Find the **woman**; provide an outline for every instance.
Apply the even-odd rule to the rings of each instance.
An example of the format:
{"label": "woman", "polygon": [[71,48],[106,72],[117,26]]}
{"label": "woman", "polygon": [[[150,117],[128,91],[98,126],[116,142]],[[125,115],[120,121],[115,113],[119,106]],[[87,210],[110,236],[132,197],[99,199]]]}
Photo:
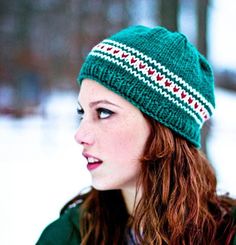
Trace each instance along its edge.
{"label": "woman", "polygon": [[123,30],[106,39],[94,47],[88,55],[82,67],[78,80],[80,87],[78,112],[81,117],[81,123],[75,137],[76,141],[83,146],[83,155],[88,161],[87,167],[92,176],[92,189],[87,193],[76,197],[64,207],[60,218],[45,229],[37,244],[134,244],[187,244],[235,244],[236,218],[234,212],[236,201],[227,195],[219,196],[216,192],[216,177],[213,169],[200,150],[200,130],[205,121],[209,119],[215,107],[214,94],[214,82],[211,68],[206,60],[188,41],[185,36],[179,33],[173,33],[162,27],[150,28],[142,26],[134,26]]}

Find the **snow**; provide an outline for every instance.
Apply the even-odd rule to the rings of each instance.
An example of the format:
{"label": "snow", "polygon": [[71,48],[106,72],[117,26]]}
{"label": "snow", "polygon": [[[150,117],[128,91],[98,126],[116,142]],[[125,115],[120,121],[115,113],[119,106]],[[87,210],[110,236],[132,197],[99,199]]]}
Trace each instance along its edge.
{"label": "snow", "polygon": [[38,116],[16,120],[9,118],[0,118],[0,188],[1,192],[0,213],[1,218],[0,225],[1,230],[0,243],[4,245],[22,244],[27,245],[34,244],[45,226],[50,222],[57,218],[60,210],[65,203],[74,196],[82,189],[90,184],[90,177],[85,168],[85,163],[80,155],[81,149],[79,145],[75,143],[73,136],[76,129],[76,95],[68,93],[64,94],[59,92],[53,95],[47,106],[46,110],[48,116],[45,118]]}
{"label": "snow", "polygon": [[229,191],[236,198],[236,162],[235,158],[236,142],[236,93],[227,91],[220,89],[216,89],[216,109],[215,113],[213,117],[212,125],[211,136],[209,140],[209,157],[212,163],[215,168],[218,179],[218,188],[219,192],[223,192]]}

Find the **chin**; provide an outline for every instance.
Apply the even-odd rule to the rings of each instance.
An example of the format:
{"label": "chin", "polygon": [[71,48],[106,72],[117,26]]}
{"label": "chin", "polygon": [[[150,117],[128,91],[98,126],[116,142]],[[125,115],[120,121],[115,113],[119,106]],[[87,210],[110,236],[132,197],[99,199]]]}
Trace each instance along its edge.
{"label": "chin", "polygon": [[99,191],[115,190],[119,189],[121,189],[117,187],[119,186],[109,184],[107,183],[97,183],[93,182],[92,185],[93,188]]}

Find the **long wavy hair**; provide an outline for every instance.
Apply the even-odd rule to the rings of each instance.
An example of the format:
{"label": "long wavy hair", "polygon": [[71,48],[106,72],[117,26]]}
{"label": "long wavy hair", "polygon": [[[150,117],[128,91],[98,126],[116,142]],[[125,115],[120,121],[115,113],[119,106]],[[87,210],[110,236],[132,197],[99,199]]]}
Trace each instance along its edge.
{"label": "long wavy hair", "polygon": [[221,244],[229,245],[232,238],[236,231],[235,224],[232,213],[233,209],[236,205],[236,200],[230,198],[227,194],[220,196],[216,194],[216,177],[213,169],[203,154],[190,143],[169,129],[150,118],[145,116],[151,125],[151,133],[146,143],[144,153],[140,160],[142,169],[140,175],[138,188],[142,186],[142,196],[136,207],[132,218],[128,213],[120,190],[99,191],[92,188],[88,194],[76,197],[72,202],[81,199],[82,203],[80,207],[80,229],[82,240],[82,245],[94,244],[98,245],[119,245],[126,244],[128,230],[132,228],[137,244],[150,245],[164,245],[168,244],[179,245],[208,245],[212,244],[216,245]]}

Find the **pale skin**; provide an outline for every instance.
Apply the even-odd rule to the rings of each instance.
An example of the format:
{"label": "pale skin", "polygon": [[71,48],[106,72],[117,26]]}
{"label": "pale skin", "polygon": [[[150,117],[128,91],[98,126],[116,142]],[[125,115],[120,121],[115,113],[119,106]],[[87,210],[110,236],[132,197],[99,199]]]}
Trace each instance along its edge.
{"label": "pale skin", "polygon": [[[78,112],[83,116],[79,127],[75,135],[76,141],[83,146],[83,154],[87,159],[99,160],[99,164],[87,164],[92,177],[92,186],[98,190],[105,190],[120,189],[124,197],[128,212],[132,215],[135,205],[141,196],[141,187],[136,195],[138,175],[140,174],[141,164],[139,159],[142,154],[148,137],[150,133],[150,127],[143,115],[139,110],[126,100],[93,80],[88,79],[84,79],[82,83],[78,99],[79,105]],[[96,167],[91,169],[91,165]]]}

